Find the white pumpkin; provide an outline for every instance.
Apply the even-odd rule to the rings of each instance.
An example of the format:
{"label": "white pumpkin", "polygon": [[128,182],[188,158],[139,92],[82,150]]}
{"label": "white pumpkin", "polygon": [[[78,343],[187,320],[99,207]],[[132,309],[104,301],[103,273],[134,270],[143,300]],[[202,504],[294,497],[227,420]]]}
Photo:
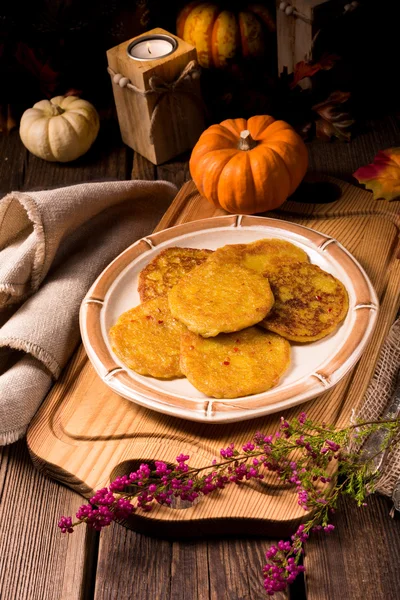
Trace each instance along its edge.
{"label": "white pumpkin", "polygon": [[75,96],[58,96],[48,100],[43,100],[37,103],[31,108],[25,111],[21,118],[20,129],[20,136],[23,143],[28,150],[35,155],[45,160],[50,161],[68,162],[74,160],[87,152],[96,138],[99,130],[99,115],[92,104]]}

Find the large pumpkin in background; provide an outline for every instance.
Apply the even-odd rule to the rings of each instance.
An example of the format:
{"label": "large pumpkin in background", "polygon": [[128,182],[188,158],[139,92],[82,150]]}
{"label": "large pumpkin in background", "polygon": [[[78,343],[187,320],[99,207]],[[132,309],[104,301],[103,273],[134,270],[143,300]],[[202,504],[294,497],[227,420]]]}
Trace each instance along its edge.
{"label": "large pumpkin in background", "polygon": [[196,47],[200,65],[204,67],[225,67],[239,58],[259,57],[264,56],[270,41],[271,32],[275,31],[275,23],[266,6],[259,4],[245,4],[242,10],[223,9],[217,4],[197,0],[190,3],[182,9],[177,18],[177,36]]}
{"label": "large pumpkin in background", "polygon": [[216,206],[232,213],[251,214],[272,210],[280,206],[295,190],[305,175],[308,165],[308,153],[304,142],[289,124],[265,115],[252,117],[248,119],[229,119],[208,128],[200,137],[192,152],[190,163],[190,173],[200,193]]}

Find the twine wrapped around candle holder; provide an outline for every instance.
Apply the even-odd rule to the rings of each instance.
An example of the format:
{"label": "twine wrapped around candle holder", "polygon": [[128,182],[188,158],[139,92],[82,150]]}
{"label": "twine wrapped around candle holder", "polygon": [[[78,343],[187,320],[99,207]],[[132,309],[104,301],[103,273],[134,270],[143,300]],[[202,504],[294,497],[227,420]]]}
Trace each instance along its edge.
{"label": "twine wrapped around candle holder", "polygon": [[197,92],[189,87],[192,80],[196,80],[200,77],[201,69],[196,60],[192,60],[186,66],[175,81],[167,82],[157,75],[153,76],[149,79],[149,85],[150,89],[146,90],[140,89],[136,86],[126,77],[121,74],[116,72],[110,67],[106,69],[111,76],[113,83],[123,88],[127,88],[133,92],[143,97],[151,96],[156,94],[157,98],[151,115],[149,137],[151,144],[154,144],[154,128],[160,108],[164,100],[172,95],[176,97],[178,103],[184,96],[190,99],[198,108],[202,114],[206,113],[206,108],[202,98]]}

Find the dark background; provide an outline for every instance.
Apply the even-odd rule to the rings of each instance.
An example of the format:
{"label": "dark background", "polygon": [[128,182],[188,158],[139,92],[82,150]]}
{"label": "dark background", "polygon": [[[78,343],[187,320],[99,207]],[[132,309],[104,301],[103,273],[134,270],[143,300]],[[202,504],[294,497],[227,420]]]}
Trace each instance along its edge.
{"label": "dark background", "polygon": [[[174,33],[177,12],[185,3],[181,0],[70,0],[3,1],[0,5],[0,105],[11,104],[21,111],[43,98],[75,90],[99,108],[112,104],[111,85],[106,70],[105,50],[153,27],[160,26]],[[316,59],[324,53],[333,53],[342,57],[335,69],[319,73],[315,80],[313,97],[305,102],[311,103],[322,100],[333,90],[352,91],[352,110],[359,122],[366,118],[396,110],[399,106],[398,80],[399,8],[392,2],[361,1],[359,7],[352,14],[331,20],[320,35],[315,54]],[[288,120],[292,119],[294,111],[303,109],[296,96],[290,96],[290,109],[287,109],[286,86],[283,90],[271,61],[246,66],[238,77],[237,72],[217,73],[210,71],[203,74],[204,95],[211,107],[211,121],[233,116],[249,116],[260,112],[287,113]],[[246,2],[231,1],[227,5],[245,6]]]}

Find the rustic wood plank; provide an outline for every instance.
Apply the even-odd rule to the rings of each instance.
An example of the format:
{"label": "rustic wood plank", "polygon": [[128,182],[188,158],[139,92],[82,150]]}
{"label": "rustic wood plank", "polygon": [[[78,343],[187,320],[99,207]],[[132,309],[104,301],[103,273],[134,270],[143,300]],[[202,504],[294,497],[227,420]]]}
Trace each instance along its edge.
{"label": "rustic wood plank", "polygon": [[83,182],[119,179],[123,180],[130,178],[132,162],[132,152],[121,143],[118,127],[115,121],[111,118],[101,122],[99,135],[92,147],[85,155],[70,163],[49,163],[28,153],[26,171],[23,190],[47,188],[78,184]]}
{"label": "rustic wood plank", "polygon": [[170,600],[191,600],[195,598],[198,600],[209,600],[210,596],[209,594],[210,582],[209,567],[208,544],[206,541],[180,541],[173,543],[172,548],[171,578],[170,593]]}
{"label": "rustic wood plank", "polygon": [[157,178],[169,181],[175,184],[180,189],[184,183],[191,179],[189,168],[190,151],[180,156],[175,159],[157,167]]}
{"label": "rustic wood plank", "polygon": [[[53,600],[57,599],[80,600],[93,597],[94,575],[97,559],[98,534],[83,527],[79,528],[70,536],[63,536],[56,526],[60,515],[73,515],[82,502],[81,496],[69,489],[62,486],[35,470],[29,458],[25,440],[8,447],[0,448],[0,598],[6,600]],[[7,136],[0,136],[0,195],[13,190],[25,190],[69,185],[92,180],[129,178],[131,170],[132,152],[121,145],[117,123],[105,119],[102,123],[99,137],[88,154],[71,164],[48,163],[35,157],[25,150],[16,130]]]}
{"label": "rustic wood plank", "polygon": [[23,184],[24,176],[26,169],[29,154],[22,144],[17,130],[13,130],[9,135],[0,135],[0,197],[12,190],[19,190]]}
{"label": "rustic wood plank", "polygon": [[[265,561],[265,552],[270,542],[266,540],[246,539],[235,540],[231,539],[193,541],[189,540],[170,542],[154,538],[150,538],[113,524],[101,533],[95,596],[95,600],[111,600],[117,596],[120,600],[129,600],[136,597],[145,600],[262,600],[266,597],[263,586],[262,567]],[[277,600],[288,599],[287,593],[281,593],[276,596]]]}
{"label": "rustic wood plank", "polygon": [[134,154],[132,171],[131,174],[131,179],[153,180],[157,179],[157,174],[156,167],[146,158],[139,154],[140,153],[135,152]]}
{"label": "rustic wood plank", "polygon": [[399,599],[400,579],[400,520],[390,518],[389,513],[391,502],[382,496],[370,496],[367,507],[358,508],[354,502],[342,499],[339,505],[338,512],[332,520],[336,527],[335,531],[328,536],[318,535],[310,539],[306,546],[305,558],[306,576],[307,600],[335,600],[339,598],[357,600],[377,600],[375,599],[395,600]]}
{"label": "rustic wood plank", "polygon": [[34,468],[29,458],[25,440],[11,446],[0,448],[0,598],[7,600],[52,600],[56,598],[72,600],[79,600],[90,597],[89,592],[96,560],[96,535],[83,526],[72,535],[63,537],[57,528],[57,521],[62,514],[74,514],[83,500],[78,494],[45,477]]}
{"label": "rustic wood plank", "polygon": [[133,599],[166,600],[170,599],[170,582],[172,558],[172,546],[171,542],[148,537],[128,530],[114,523],[101,534],[95,592],[95,600]]}
{"label": "rustic wood plank", "polygon": [[[271,542],[265,540],[245,539],[234,540],[227,539],[223,540],[213,540],[208,543],[208,553],[210,584],[210,600],[265,600],[266,596],[263,584],[262,568],[265,563],[265,552]],[[276,600],[283,600],[288,597],[288,592],[280,592],[274,596]]]}

